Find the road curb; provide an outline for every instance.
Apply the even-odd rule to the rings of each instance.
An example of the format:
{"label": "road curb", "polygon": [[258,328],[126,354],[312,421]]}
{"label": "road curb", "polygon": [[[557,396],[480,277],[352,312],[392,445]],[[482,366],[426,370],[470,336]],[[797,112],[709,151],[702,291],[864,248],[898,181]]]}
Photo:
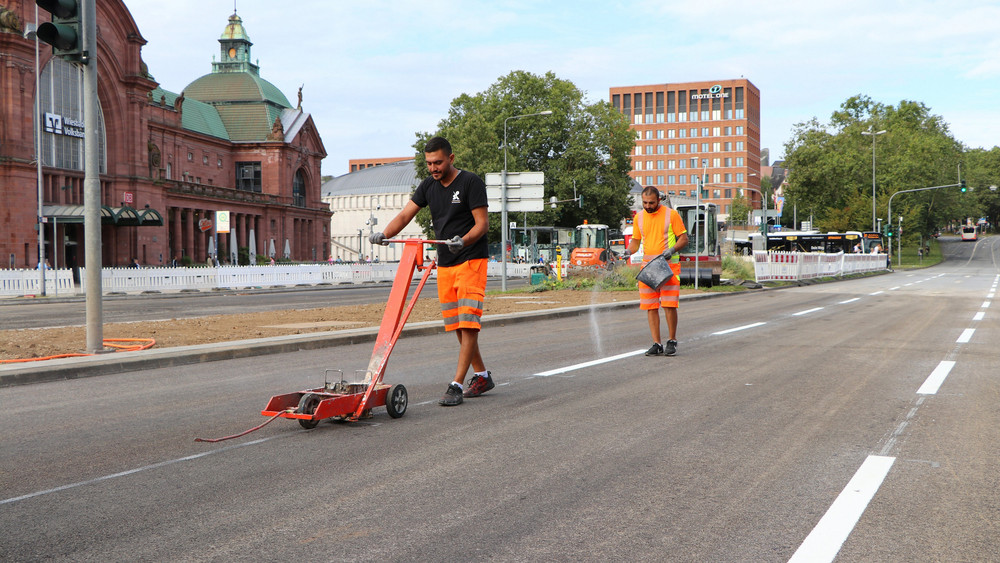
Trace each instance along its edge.
{"label": "road curb", "polygon": [[[0,388],[145,370],[300,351],[371,342],[377,337],[378,327],[321,332],[206,344],[45,360],[25,363],[0,365]],[[483,316],[482,323],[484,328],[550,319],[580,316],[591,312],[638,307],[638,299],[619,302],[558,308],[500,315]],[[430,335],[445,332],[440,320],[407,324],[403,331],[404,336]],[[742,294],[743,292],[711,293],[680,296],[685,301]]]}

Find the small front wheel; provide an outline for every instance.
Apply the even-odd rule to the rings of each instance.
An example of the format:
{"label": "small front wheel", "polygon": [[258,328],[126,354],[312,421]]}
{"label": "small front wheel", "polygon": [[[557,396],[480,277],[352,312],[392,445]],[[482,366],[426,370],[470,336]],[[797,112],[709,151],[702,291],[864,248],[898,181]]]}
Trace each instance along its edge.
{"label": "small front wheel", "polygon": [[[297,407],[296,412],[300,414],[307,414],[311,415],[315,413],[317,407],[321,400],[318,395],[311,393],[307,393],[302,396]],[[299,424],[306,429],[312,429],[316,427],[320,421],[316,419],[298,419]]]}
{"label": "small front wheel", "polygon": [[386,396],[386,404],[387,412],[391,418],[398,418],[402,417],[406,410],[408,403],[408,397],[406,388],[401,384],[394,384],[388,390]]}

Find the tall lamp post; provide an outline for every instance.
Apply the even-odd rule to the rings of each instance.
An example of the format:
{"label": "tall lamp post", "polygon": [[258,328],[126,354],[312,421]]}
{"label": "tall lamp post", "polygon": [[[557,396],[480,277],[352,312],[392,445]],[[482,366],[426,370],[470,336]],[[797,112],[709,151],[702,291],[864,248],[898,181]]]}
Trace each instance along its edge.
{"label": "tall lamp post", "polygon": [[40,285],[40,295],[46,296],[45,269],[45,238],[42,220],[44,215],[43,204],[43,182],[41,146],[42,141],[41,114],[39,52],[39,40],[37,33],[39,23],[38,8],[36,3],[35,8],[35,23],[26,30],[24,37],[35,42],[35,62],[34,66],[35,82],[35,98],[34,119],[35,151],[37,186],[37,210],[36,223],[38,231],[38,262],[37,267],[39,271]]}
{"label": "tall lamp post", "polygon": [[[379,200],[375,196],[370,201],[370,216],[367,224],[369,227],[369,235],[373,234],[375,225],[378,223],[377,219],[374,215],[374,210],[380,210],[381,207],[379,203],[375,203]],[[370,259],[374,262],[375,252],[374,244],[370,244],[371,250]]]}
{"label": "tall lamp post", "polygon": [[504,119],[504,139],[503,143],[504,155],[504,163],[501,178],[502,182],[501,187],[501,275],[502,291],[507,291],[507,254],[506,254],[508,239],[507,230],[508,232],[507,195],[507,122],[512,119],[517,119],[525,117],[549,115],[553,113],[551,110],[545,110],[540,112],[510,116]]}
{"label": "tall lamp post", "polygon": [[885,134],[887,130],[874,131],[874,125],[870,126],[868,131],[862,131],[861,135],[868,135],[872,137],[872,189],[873,193],[872,210],[872,226],[873,232],[876,228],[876,188],[875,165],[875,139],[878,135]]}

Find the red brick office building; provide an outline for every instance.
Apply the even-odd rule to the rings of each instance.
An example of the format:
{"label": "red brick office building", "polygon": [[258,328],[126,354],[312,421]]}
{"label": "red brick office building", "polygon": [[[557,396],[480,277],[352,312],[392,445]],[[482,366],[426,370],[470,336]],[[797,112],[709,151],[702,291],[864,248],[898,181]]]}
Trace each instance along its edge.
{"label": "red brick office building", "polygon": [[[236,12],[223,27],[218,62],[212,62],[212,72],[193,81],[178,94],[160,88],[140,56],[144,40],[125,4],[119,0],[98,1],[98,79],[103,265],[124,265],[136,257],[142,264],[161,265],[183,255],[198,263],[206,261],[216,211],[228,211],[238,247],[248,247],[253,238],[257,255],[283,255],[287,246],[291,260],[323,260],[329,253],[329,207],[321,201],[320,161],[327,155],[311,116],[302,110],[301,91],[294,107],[280,90],[259,76],[259,68],[251,62],[251,42]],[[34,2],[0,0],[0,224],[0,268],[35,268],[38,254],[35,95],[39,95],[40,106],[43,209],[47,259],[58,265],[84,265],[82,72],[75,66],[51,55],[48,45],[40,44],[40,92],[35,91],[35,42],[25,37],[26,22],[34,21]],[[230,236],[219,235],[219,257],[230,256]],[[206,68],[212,53],[205,53]]]}
{"label": "red brick office building", "polygon": [[750,81],[745,79],[617,87],[610,88],[610,104],[627,116],[637,137],[631,176],[644,186],[653,185],[668,194],[695,197],[698,174],[707,174],[707,201],[719,204],[720,214],[728,215],[732,198],[738,196],[742,188],[753,188],[745,193],[753,208],[760,208],[760,92]]}

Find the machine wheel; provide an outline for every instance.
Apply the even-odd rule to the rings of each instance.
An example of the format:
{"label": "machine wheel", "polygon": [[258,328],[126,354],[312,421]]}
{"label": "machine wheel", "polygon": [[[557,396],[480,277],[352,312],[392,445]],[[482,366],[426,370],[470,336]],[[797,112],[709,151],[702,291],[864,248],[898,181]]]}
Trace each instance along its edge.
{"label": "machine wheel", "polygon": [[388,390],[386,396],[386,406],[388,415],[393,418],[400,418],[405,413],[408,403],[408,397],[406,388],[401,384],[394,384]]}
{"label": "machine wheel", "polygon": [[[319,396],[311,393],[307,393],[302,396],[299,402],[296,412],[302,414],[313,414],[315,411],[321,400]],[[299,424],[306,429],[313,429],[319,424],[320,420],[312,420],[298,419]]]}

